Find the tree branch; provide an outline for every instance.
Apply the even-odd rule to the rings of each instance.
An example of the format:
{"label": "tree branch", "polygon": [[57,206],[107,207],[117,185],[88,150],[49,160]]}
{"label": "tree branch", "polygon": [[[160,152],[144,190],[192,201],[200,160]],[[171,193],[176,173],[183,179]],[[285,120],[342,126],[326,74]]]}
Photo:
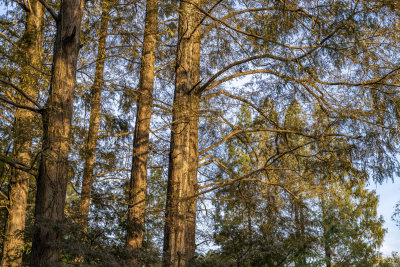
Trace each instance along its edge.
{"label": "tree branch", "polygon": [[15,168],[26,172],[33,175],[36,175],[36,169],[31,166],[28,166],[20,162],[15,161],[12,159],[4,155],[1,155],[0,153],[0,161],[5,163]]}
{"label": "tree branch", "polygon": [[21,2],[17,0],[12,0],[15,2],[19,5],[20,5],[22,9],[23,9],[27,12],[31,12],[31,11],[30,7],[26,5],[27,4]]}
{"label": "tree branch", "polygon": [[31,107],[19,104],[16,103],[3,97],[4,96],[0,96],[0,100],[1,100],[9,104],[14,106],[15,107],[29,110],[37,113],[41,113],[41,110]]}
{"label": "tree branch", "polygon": [[51,8],[45,0],[39,0],[39,1],[46,9],[51,15],[56,22],[58,22],[59,18],[55,11]]}
{"label": "tree branch", "polygon": [[25,93],[23,90],[11,83],[2,79],[0,79],[0,82],[10,86],[11,87],[21,94],[23,96],[37,107],[40,109],[42,109],[42,106],[37,102]]}
{"label": "tree branch", "polygon": [[21,48],[14,42],[4,34],[4,33],[0,31],[0,35],[6,40],[14,46],[19,52],[24,53],[25,51]]}

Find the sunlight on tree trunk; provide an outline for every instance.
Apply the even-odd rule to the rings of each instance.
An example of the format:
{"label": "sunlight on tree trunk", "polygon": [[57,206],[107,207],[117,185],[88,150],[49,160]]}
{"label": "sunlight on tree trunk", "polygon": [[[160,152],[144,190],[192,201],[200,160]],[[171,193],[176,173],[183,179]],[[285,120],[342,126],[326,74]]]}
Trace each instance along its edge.
{"label": "sunlight on tree trunk", "polygon": [[80,42],[81,22],[83,13],[84,1],[80,0],[64,0],[61,5],[55,41],[50,91],[43,115],[43,129],[44,133],[41,159],[38,178],[35,212],[35,230],[33,238],[31,258],[31,266],[48,266],[55,265],[59,261],[64,210],[68,178],[68,155],[71,142],[71,129],[76,69]]}
{"label": "sunlight on tree trunk", "polygon": [[[29,182],[31,175],[24,171],[15,169],[9,187],[9,203],[8,214],[5,232],[5,237],[3,245],[3,253],[2,266],[20,266],[22,263],[22,253],[24,249],[24,235],[28,198]],[[25,27],[25,31],[21,41],[21,45],[25,52],[25,55],[21,55],[21,82],[20,87],[30,98],[35,99],[38,92],[37,85],[38,76],[36,71],[40,69],[42,45],[41,43],[44,18],[43,17],[43,8],[39,1],[30,0],[31,12],[27,12]],[[14,149],[15,159],[27,166],[31,166],[31,155],[30,157],[32,137],[30,129],[33,128],[35,114],[31,111],[23,109],[17,109],[15,115],[15,124],[14,128],[15,142]],[[18,103],[27,106],[35,106],[23,96],[19,96]]]}
{"label": "sunlight on tree trunk", "polygon": [[[143,243],[144,225],[146,205],[147,177],[147,162],[149,151],[150,122],[152,110],[152,100],[155,72],[155,59],[157,39],[158,17],[158,0],[147,0],[144,37],[143,43],[142,54],[140,78],[137,100],[137,108],[133,149],[132,166],[129,193],[129,205],[127,227],[127,234],[126,247],[130,250],[140,249]],[[137,264],[137,259],[131,258],[131,264]]]}

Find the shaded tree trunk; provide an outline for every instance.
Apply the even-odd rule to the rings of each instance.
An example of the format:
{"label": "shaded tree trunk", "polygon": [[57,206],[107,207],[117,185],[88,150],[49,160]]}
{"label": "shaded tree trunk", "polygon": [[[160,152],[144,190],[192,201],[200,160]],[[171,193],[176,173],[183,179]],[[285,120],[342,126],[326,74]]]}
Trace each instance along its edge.
{"label": "shaded tree trunk", "polygon": [[[153,88],[155,73],[155,56],[157,40],[158,16],[158,0],[147,0],[144,38],[143,43],[142,54],[141,69],[137,102],[137,110],[133,148],[133,153],[131,175],[129,194],[129,203],[127,233],[126,247],[131,250],[141,248],[143,240],[144,224],[146,204],[147,178],[147,161],[149,149],[149,144],[150,122],[151,117]],[[135,259],[132,258],[131,263],[136,263]]]}
{"label": "shaded tree trunk", "polygon": [[[25,227],[29,185],[30,174],[29,173],[16,169],[10,182],[9,191],[9,204],[7,220],[5,230],[5,236],[3,246],[3,256],[1,266],[21,266],[23,249],[24,245],[23,234]],[[20,87],[30,98],[35,99],[37,92],[36,86],[38,85],[36,77],[37,75],[36,69],[40,69],[42,45],[41,47],[43,24],[44,18],[42,5],[37,0],[30,0],[31,11],[27,13],[25,31],[21,41],[21,46],[25,52],[21,60],[21,80]],[[34,118],[35,114],[31,111],[24,109],[17,109],[15,115],[14,134],[15,138],[14,145],[14,152],[16,160],[28,166],[32,163],[30,154],[31,150],[32,132]],[[17,102],[22,105],[33,107],[32,103],[22,96],[19,96]]]}
{"label": "shaded tree trunk", "polygon": [[296,232],[297,252],[300,257],[299,258],[295,265],[298,266],[305,266],[306,264],[306,259],[305,254],[306,250],[305,243],[305,234],[304,218],[303,211],[303,204],[300,198],[299,200],[294,200],[294,203],[293,203],[295,211],[295,218]]}
{"label": "shaded tree trunk", "polygon": [[324,248],[325,256],[326,267],[331,267],[332,265],[332,256],[330,244],[330,240],[329,225],[326,224],[327,219],[326,216],[327,216],[326,211],[325,201],[323,196],[322,195],[321,200],[322,215],[322,219],[323,225],[322,223],[323,231],[323,244]]}
{"label": "shaded tree trunk", "polygon": [[84,4],[84,0],[63,0],[61,4],[58,17],[56,37],[55,39],[51,81],[49,95],[43,114],[43,137],[42,152],[37,183],[37,189],[35,211],[35,230],[33,238],[30,266],[55,266],[59,260],[59,252],[61,244],[61,226],[64,216],[64,210],[68,177],[68,156],[71,140],[71,125],[73,106],[73,94],[75,86],[75,77],[80,41],[81,23]]}
{"label": "shaded tree trunk", "polygon": [[176,60],[176,75],[173,110],[173,119],[174,123],[171,128],[171,139],[169,161],[169,170],[167,194],[165,230],[164,238],[163,261],[163,266],[187,266],[194,255],[195,243],[196,198],[194,195],[197,191],[198,138],[198,124],[200,96],[197,91],[199,80],[200,48],[200,28],[201,16],[194,5],[200,6],[202,0],[193,0],[191,1],[181,1],[180,6],[177,59]]}
{"label": "shaded tree trunk", "polygon": [[101,104],[101,93],[103,86],[103,81],[106,47],[106,43],[108,32],[109,12],[109,8],[105,2],[102,2],[102,11],[100,25],[100,30],[98,33],[98,37],[97,58],[94,82],[91,88],[91,109],[88,134],[86,148],[84,171],[82,180],[81,197],[79,209],[79,214],[82,227],[84,232],[87,232],[90,203],[93,179],[93,173],[95,161],[96,146],[98,137],[98,131],[100,114]]}

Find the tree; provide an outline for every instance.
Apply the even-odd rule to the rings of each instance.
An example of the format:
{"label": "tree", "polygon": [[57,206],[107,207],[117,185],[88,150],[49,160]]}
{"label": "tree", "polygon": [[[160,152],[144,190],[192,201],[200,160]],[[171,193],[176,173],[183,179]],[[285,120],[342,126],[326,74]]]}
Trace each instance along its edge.
{"label": "tree", "polygon": [[[288,134],[284,137],[277,134],[260,132],[260,118],[252,119],[251,113],[248,107],[242,105],[242,111],[238,118],[237,127],[242,129],[257,128],[258,132],[245,133],[230,141],[227,150],[228,160],[221,165],[222,176],[214,183],[221,186],[215,191],[214,203],[216,207],[214,240],[220,247],[208,260],[215,258],[233,265],[263,266],[267,265],[326,266],[334,265],[343,266],[362,266],[376,264],[379,260],[378,250],[385,232],[382,227],[383,220],[376,215],[377,199],[375,192],[365,189],[365,180],[356,169],[338,167],[346,164],[347,159],[339,156],[342,152],[338,149],[314,159],[310,155],[322,152],[324,142],[330,143],[330,147],[337,142],[334,137],[322,142],[312,150],[304,147],[289,155],[283,156],[272,166],[255,172],[276,149],[283,150],[286,146],[293,147],[303,142],[302,138],[294,134]],[[294,103],[285,110],[285,125],[292,130],[308,126],[301,122],[302,110]],[[276,111],[268,103],[265,108],[273,118]],[[324,128],[320,121],[317,128]]]}
{"label": "tree", "polygon": [[179,23],[178,30],[178,43],[176,59],[176,72],[171,134],[167,193],[165,230],[164,235],[163,262],[164,266],[187,266],[194,253],[195,245],[195,234],[196,200],[195,196],[197,185],[198,139],[198,122],[200,103],[200,96],[198,92],[200,64],[200,41],[201,17],[196,7],[201,4],[201,0],[180,1]]}
{"label": "tree", "polygon": [[[142,248],[146,205],[147,179],[147,160],[149,152],[149,145],[150,123],[152,108],[152,100],[155,71],[155,61],[158,27],[158,0],[146,0],[146,12],[144,36],[143,42],[141,68],[139,86],[137,100],[137,108],[133,149],[133,153],[131,174],[129,194],[129,208],[126,246],[132,250]],[[137,264],[137,261],[132,262]]]}
{"label": "tree", "polygon": [[[316,266],[378,263],[377,247],[383,234],[379,218],[374,214],[376,199],[373,193],[365,190],[367,179],[382,180],[391,177],[398,169],[399,134],[398,125],[400,102],[397,79],[399,71],[397,26],[398,20],[397,4],[387,1],[332,0],[328,1],[280,0],[216,0],[148,1],[87,2],[81,23],[83,1],[74,0],[48,2],[40,0],[45,10],[40,75],[20,75],[30,69],[20,61],[24,15],[20,8],[29,9],[26,2],[15,0],[5,15],[0,15],[0,74],[3,81],[0,86],[0,195],[9,186],[10,170],[23,170],[38,178],[34,233],[31,265],[82,264],[96,265],[159,264],[167,266],[216,265],[271,265]],[[43,114],[42,127],[36,123],[18,128],[13,121],[22,111]],[[26,135],[31,141],[31,160],[24,163],[13,154]],[[23,95],[25,81],[37,79],[39,93],[29,98]],[[29,252],[31,236],[27,230],[23,244]],[[29,204],[33,203],[32,194],[36,189],[31,182]],[[4,210],[0,210],[0,224],[5,225]],[[26,224],[31,225],[31,212],[28,208]],[[3,206],[8,198],[3,196],[0,202]],[[219,246],[212,252],[207,245]]]}
{"label": "tree", "polygon": [[86,145],[86,155],[82,181],[80,206],[79,207],[79,214],[84,233],[87,231],[90,202],[93,179],[93,174],[96,152],[96,145],[98,137],[98,132],[100,115],[101,101],[101,93],[103,86],[104,67],[106,54],[105,54],[108,31],[108,25],[110,17],[109,13],[110,11],[109,3],[103,1],[101,2],[102,10],[100,24],[100,29],[98,33],[98,38],[97,55],[95,75],[93,84],[91,88],[91,97],[90,102],[91,108],[89,128]]}
{"label": "tree", "polygon": [[[34,0],[29,2],[29,6],[24,6],[26,14],[24,32],[19,42],[19,49],[18,54],[20,69],[20,82],[17,88],[11,81],[4,80],[1,78],[0,82],[17,90],[16,103],[24,107],[30,107],[34,110],[38,91],[38,74],[41,68],[42,58],[42,35],[44,18],[43,13],[43,8],[39,1]],[[9,204],[7,220],[4,236],[2,266],[20,266],[22,263],[22,256],[25,248],[24,239],[24,234],[28,200],[29,183],[31,179],[31,175],[27,169],[23,170],[15,167],[9,186]],[[26,166],[32,166],[31,149],[31,144],[33,136],[32,131],[26,131],[26,129],[33,129],[36,115],[34,111],[21,108],[17,108],[14,114],[15,121],[13,129],[15,138],[13,146],[14,152],[14,159],[18,162]]]}
{"label": "tree", "polygon": [[64,209],[68,177],[68,156],[71,134],[71,125],[76,68],[80,42],[81,22],[83,11],[84,1],[76,0],[65,0],[61,4],[58,16],[50,7],[47,8],[56,21],[57,29],[54,45],[54,52],[48,100],[42,112],[43,118],[43,131],[42,148],[38,178],[35,211],[35,232],[33,238],[30,266],[47,266],[57,264],[59,260],[59,250],[61,239],[60,225],[64,217]]}

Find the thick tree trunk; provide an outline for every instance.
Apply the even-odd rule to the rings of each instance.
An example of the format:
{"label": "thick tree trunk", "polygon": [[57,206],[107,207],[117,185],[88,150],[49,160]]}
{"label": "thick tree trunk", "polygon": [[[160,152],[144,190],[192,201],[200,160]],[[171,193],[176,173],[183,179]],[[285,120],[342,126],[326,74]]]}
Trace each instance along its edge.
{"label": "thick tree trunk", "polygon": [[[23,235],[25,228],[25,224],[30,176],[28,173],[16,169],[10,183],[9,190],[9,205],[3,247],[3,256],[1,266],[22,266],[22,256],[24,244]],[[43,24],[44,18],[42,5],[36,0],[30,0],[31,12],[27,12],[25,31],[21,41],[21,46],[25,52],[21,60],[21,82],[20,86],[28,96],[34,99],[37,94],[37,90],[35,86],[38,83],[36,78],[37,74],[36,69],[40,68],[42,46],[41,45]],[[35,114],[30,111],[22,109],[17,109],[15,116],[14,134],[15,138],[14,148],[14,152],[16,160],[23,163],[28,166],[32,163],[30,154],[32,137],[30,133],[32,128]],[[20,96],[18,101],[19,105],[32,106],[32,103],[22,96]]]}
{"label": "thick tree trunk", "polygon": [[55,266],[59,260],[59,252],[61,244],[61,231],[59,226],[63,223],[66,192],[68,177],[68,156],[71,137],[71,125],[73,106],[73,94],[75,86],[75,77],[80,41],[81,23],[84,4],[84,0],[63,0],[61,4],[57,26],[56,41],[55,39],[51,82],[49,96],[43,116],[43,138],[42,153],[37,184],[37,190],[35,212],[35,230],[33,238],[31,258],[31,266]]}
{"label": "thick tree trunk", "polygon": [[103,79],[106,45],[106,41],[108,33],[109,12],[107,4],[103,1],[102,6],[102,11],[100,25],[100,30],[98,33],[98,43],[96,67],[95,73],[94,82],[91,88],[91,109],[87,142],[86,146],[85,155],[86,156],[83,175],[81,193],[81,197],[79,209],[79,214],[82,227],[84,232],[86,232],[88,227],[88,220],[92,187],[93,179],[93,172],[95,160],[96,146],[97,142],[100,113],[101,103],[101,93],[103,86]]}
{"label": "thick tree trunk", "polygon": [[195,241],[196,196],[194,196],[197,191],[198,138],[198,121],[200,96],[196,93],[199,80],[200,46],[200,28],[201,15],[194,5],[201,6],[201,0],[194,0],[190,1],[182,1],[180,5],[178,44],[176,67],[176,76],[173,111],[173,124],[171,130],[171,138],[169,162],[169,172],[167,194],[163,266],[187,266],[194,255]]}
{"label": "thick tree trunk", "polygon": [[[146,205],[147,177],[147,161],[149,149],[149,138],[153,88],[155,72],[155,55],[157,39],[158,17],[158,0],[147,0],[144,37],[142,53],[142,57],[140,78],[137,102],[137,110],[133,148],[133,152],[131,176],[129,194],[128,226],[127,229],[127,240],[126,245],[129,250],[137,249],[142,247],[144,227],[144,222]],[[133,259],[131,263],[135,263]]]}
{"label": "thick tree trunk", "polygon": [[198,158],[199,154],[198,149],[198,129],[200,106],[200,96],[196,94],[192,94],[191,110],[190,125],[190,146],[189,173],[189,185],[187,194],[188,198],[187,203],[187,213],[185,234],[186,244],[186,253],[188,261],[194,258],[195,254],[196,246],[195,234],[196,230],[196,222],[197,200],[198,186],[197,182],[198,162]]}

